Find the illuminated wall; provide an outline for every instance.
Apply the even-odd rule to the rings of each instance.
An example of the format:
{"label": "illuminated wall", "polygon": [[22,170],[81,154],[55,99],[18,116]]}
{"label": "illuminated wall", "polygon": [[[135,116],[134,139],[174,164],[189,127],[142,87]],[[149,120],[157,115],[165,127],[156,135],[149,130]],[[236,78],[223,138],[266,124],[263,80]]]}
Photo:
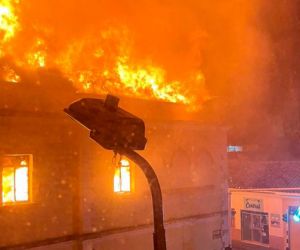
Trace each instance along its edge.
{"label": "illuminated wall", "polygon": [[[84,249],[138,249],[142,246],[146,249],[152,249],[152,206],[148,183],[138,166],[131,165],[132,192],[114,193],[114,181],[115,167],[112,163],[113,153],[103,149],[88,137],[88,132],[61,112],[54,113],[25,111],[9,114],[0,111],[0,155],[13,154],[30,154],[34,157],[31,179],[31,198],[29,203],[2,206],[0,216],[0,247],[44,240],[59,239],[63,242],[55,246],[45,246],[40,249],[70,249],[74,246],[64,240],[74,236],[74,232],[90,237],[82,242]],[[141,152],[154,167],[162,187],[168,249],[197,249],[201,246],[207,249],[220,249],[228,244],[227,208],[226,131],[220,127],[192,122],[155,121],[146,119],[146,128],[148,141],[145,151]]]}
{"label": "illuminated wall", "polygon": [[[160,182],[163,194],[164,212],[166,224],[167,245],[172,249],[212,249],[222,249],[222,245],[228,244],[229,234],[227,220],[226,148],[226,131],[219,127],[211,126],[190,122],[146,122],[146,128],[148,141],[145,151],[140,152],[152,165],[156,172]],[[110,230],[117,230],[115,235],[85,242],[85,246],[95,249],[122,249],[138,249],[143,244],[144,249],[152,249],[152,211],[151,196],[146,178],[140,169],[133,165],[131,169],[135,188],[131,192],[113,193],[113,185],[114,167],[112,163],[114,156],[112,152],[106,151],[90,140],[86,140],[81,148],[82,162],[82,195],[83,229],[87,232],[94,232]],[[124,233],[116,233],[123,228],[127,228]],[[222,230],[223,238],[218,234]]]}

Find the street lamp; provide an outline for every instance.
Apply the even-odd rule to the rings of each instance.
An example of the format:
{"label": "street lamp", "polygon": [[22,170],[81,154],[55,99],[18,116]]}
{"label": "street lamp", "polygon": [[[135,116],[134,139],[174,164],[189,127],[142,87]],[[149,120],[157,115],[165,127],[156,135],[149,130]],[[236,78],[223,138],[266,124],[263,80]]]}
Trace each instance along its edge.
{"label": "street lamp", "polygon": [[125,156],[139,166],[145,174],[151,191],[153,208],[154,225],[153,242],[155,250],[166,250],[166,246],[165,233],[163,221],[162,196],[159,181],[151,165],[140,155],[133,150],[144,150],[147,141],[145,137],[145,126],[143,120],[118,107],[119,99],[116,97],[108,94],[105,100],[92,98],[83,98],[71,104],[65,111],[68,114],[74,119],[90,130],[90,137],[103,147],[114,152]]}

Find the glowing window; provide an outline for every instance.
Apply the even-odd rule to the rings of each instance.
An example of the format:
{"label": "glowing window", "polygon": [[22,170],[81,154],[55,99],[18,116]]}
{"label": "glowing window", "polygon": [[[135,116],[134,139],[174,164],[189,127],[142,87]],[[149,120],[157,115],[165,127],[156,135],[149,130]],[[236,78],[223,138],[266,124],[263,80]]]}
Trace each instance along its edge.
{"label": "glowing window", "polygon": [[118,165],[115,169],[114,178],[114,192],[130,192],[131,190],[131,172],[129,160],[121,159]]}
{"label": "glowing window", "polygon": [[6,155],[1,158],[1,171],[2,169],[1,178],[1,189],[2,187],[1,198],[2,204],[16,203],[29,201],[30,195],[29,189],[29,185],[30,177],[29,175],[32,159],[31,155]]}

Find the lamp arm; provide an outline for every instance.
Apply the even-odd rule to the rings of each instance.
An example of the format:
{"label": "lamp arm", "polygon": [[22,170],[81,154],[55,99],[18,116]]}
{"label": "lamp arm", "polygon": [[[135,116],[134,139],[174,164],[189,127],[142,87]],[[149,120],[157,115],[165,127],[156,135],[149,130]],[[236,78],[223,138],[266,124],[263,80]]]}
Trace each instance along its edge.
{"label": "lamp arm", "polygon": [[157,177],[153,169],[149,163],[140,155],[133,150],[126,148],[123,148],[115,150],[121,155],[124,155],[131,160],[141,168],[147,179],[151,192],[153,209],[154,225],[153,241],[154,245],[154,250],[166,250],[166,246],[165,231],[163,221],[162,195],[160,185]]}

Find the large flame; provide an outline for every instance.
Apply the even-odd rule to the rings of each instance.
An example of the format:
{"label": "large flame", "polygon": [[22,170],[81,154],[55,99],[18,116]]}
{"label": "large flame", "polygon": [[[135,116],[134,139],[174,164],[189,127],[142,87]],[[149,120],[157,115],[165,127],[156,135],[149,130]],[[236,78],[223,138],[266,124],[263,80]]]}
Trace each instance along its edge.
{"label": "large flame", "polygon": [[45,46],[45,41],[44,41],[41,39],[37,38],[34,43],[32,47],[28,52],[26,55],[26,61],[31,67],[36,68],[40,67],[42,68],[46,66],[46,60],[47,54]]}
{"label": "large flame", "polygon": [[12,38],[13,38],[16,32],[19,28],[19,24],[17,15],[14,7],[18,2],[19,1],[7,0],[1,0],[0,3],[0,27],[1,39],[1,43],[4,43],[8,41]]}
{"label": "large flame", "polygon": [[[19,22],[20,18],[17,15],[20,4],[17,0],[0,0],[0,31],[2,32],[1,49],[0,58],[11,58],[17,67],[25,69],[34,70],[41,68],[58,68],[76,87],[80,92],[97,93],[106,94],[107,92],[149,99],[156,99],[187,104],[193,104],[197,96],[201,95],[208,97],[205,90],[204,77],[201,71],[191,72],[187,79],[171,79],[164,67],[152,61],[134,57],[132,52],[134,42],[129,29],[124,25],[111,25],[103,28],[96,34],[92,32],[88,35],[81,36],[69,42],[67,46],[58,47],[52,36],[56,37],[48,26],[44,28],[47,32],[42,31],[34,24],[32,24],[31,33],[31,37],[25,41],[25,37],[22,24]],[[10,65],[3,66],[2,79],[9,82],[16,83],[20,81],[20,77]],[[197,93],[193,94],[194,91],[185,87],[187,83],[193,86],[193,90],[197,88]],[[24,41],[24,45],[20,45]]]}

